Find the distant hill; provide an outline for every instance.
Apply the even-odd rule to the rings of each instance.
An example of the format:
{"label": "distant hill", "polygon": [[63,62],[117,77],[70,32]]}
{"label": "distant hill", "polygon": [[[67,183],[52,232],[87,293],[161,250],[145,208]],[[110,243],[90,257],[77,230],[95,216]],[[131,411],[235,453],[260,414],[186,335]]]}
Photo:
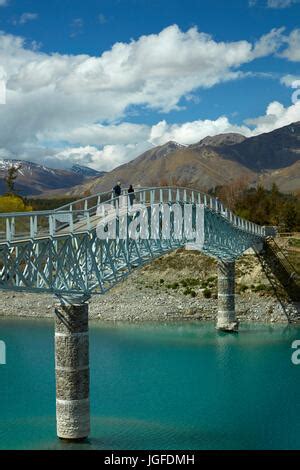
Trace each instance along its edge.
{"label": "distant hill", "polygon": [[247,138],[241,134],[235,133],[227,133],[225,134],[221,134],[214,136],[213,137],[209,136],[203,139],[199,142],[195,144],[188,146],[193,149],[197,149],[206,146],[216,147],[229,146],[244,142]]}
{"label": "distant hill", "polygon": [[100,179],[96,178],[79,187],[73,189],[67,193],[73,195],[81,194],[86,191],[94,192],[110,190],[118,180],[125,187],[132,183],[135,187],[144,186],[158,186],[161,184],[179,184],[183,185],[188,183],[200,188],[207,190],[212,187],[224,184],[241,177],[251,178],[251,180],[255,178],[255,173],[236,162],[232,161],[228,161],[221,157],[215,149],[204,147],[200,150],[188,147],[178,146],[175,147],[173,142],[166,144],[147,151],[134,160],[117,168],[106,174]]}
{"label": "distant hill", "polygon": [[239,179],[245,179],[251,184],[255,184],[259,181],[269,187],[274,181],[281,190],[287,192],[300,189],[300,121],[271,132],[248,138],[240,134],[231,133],[208,137],[192,145],[185,146],[172,142],[150,149],[135,159],[112,170],[100,178],[96,178],[69,190],[68,194],[76,196],[88,191],[92,193],[111,189],[118,180],[125,187],[132,183],[135,187],[144,186],[154,186],[164,183],[188,184],[203,190],[208,190],[217,186],[226,184]]}
{"label": "distant hill", "polygon": [[0,159],[0,193],[3,194],[6,190],[6,185],[4,179],[6,177],[8,169],[13,165],[20,166],[15,186],[18,193],[24,196],[30,195],[35,196],[40,195],[50,190],[57,190],[68,189],[80,184],[87,182],[89,178],[102,175],[100,173],[86,167],[83,167],[76,165],[70,170],[55,169],[40,165],[31,162],[20,160]]}
{"label": "distant hill", "polygon": [[248,168],[255,171],[272,170],[284,168],[294,164],[300,159],[300,122],[295,123],[276,130],[243,140],[243,141],[232,146],[222,146],[219,150],[224,158],[237,161]]}
{"label": "distant hill", "polygon": [[279,187],[282,192],[295,192],[300,190],[300,160],[291,165],[287,167],[271,171],[264,172],[258,176],[258,180],[265,188],[270,189],[273,183],[274,183]]}
{"label": "distant hill", "polygon": [[94,177],[98,176],[99,177],[103,176],[106,172],[104,171],[98,171],[88,167],[82,165],[76,164],[75,164],[71,167],[71,171],[84,177]]}

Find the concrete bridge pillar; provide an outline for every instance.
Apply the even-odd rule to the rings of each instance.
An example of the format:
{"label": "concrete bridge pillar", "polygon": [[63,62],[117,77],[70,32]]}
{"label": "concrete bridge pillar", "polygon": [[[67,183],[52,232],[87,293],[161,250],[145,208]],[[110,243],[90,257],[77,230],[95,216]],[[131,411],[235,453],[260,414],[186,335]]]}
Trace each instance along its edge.
{"label": "concrete bridge pillar", "polygon": [[217,329],[224,331],[233,332],[237,332],[239,323],[236,318],[235,307],[235,262],[221,261],[221,259],[218,263],[218,308]]}
{"label": "concrete bridge pillar", "polygon": [[88,320],[88,305],[86,302],[73,304],[63,302],[55,307],[55,357],[56,379],[56,405],[57,427],[57,434],[59,438],[72,441],[79,441],[88,437],[90,430],[89,374],[89,343]]}

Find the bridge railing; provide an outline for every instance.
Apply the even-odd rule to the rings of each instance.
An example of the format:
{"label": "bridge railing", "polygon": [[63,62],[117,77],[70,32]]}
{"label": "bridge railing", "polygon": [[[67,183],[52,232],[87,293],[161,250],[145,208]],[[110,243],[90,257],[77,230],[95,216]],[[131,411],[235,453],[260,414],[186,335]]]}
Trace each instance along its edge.
{"label": "bridge railing", "polygon": [[80,199],[77,200],[60,207],[54,210],[54,212],[68,211],[81,210],[88,210],[96,206],[98,206],[102,203],[108,201],[114,197],[112,191],[106,191],[108,192],[103,192]]}
{"label": "bridge railing", "polygon": [[[52,211],[42,211],[0,214],[0,242],[8,242],[53,236],[62,236],[68,234],[88,231],[96,227],[103,211],[104,204],[110,204],[115,207],[130,204],[128,192],[124,190],[121,197],[116,197],[110,192],[101,193],[78,200]],[[177,203],[200,204],[219,216],[224,218],[233,226],[250,234],[260,237],[264,236],[264,228],[237,216],[225,207],[219,200],[204,193],[187,188],[165,187],[155,187],[151,188],[142,188],[135,191],[135,202],[148,205],[161,203],[172,204]]]}

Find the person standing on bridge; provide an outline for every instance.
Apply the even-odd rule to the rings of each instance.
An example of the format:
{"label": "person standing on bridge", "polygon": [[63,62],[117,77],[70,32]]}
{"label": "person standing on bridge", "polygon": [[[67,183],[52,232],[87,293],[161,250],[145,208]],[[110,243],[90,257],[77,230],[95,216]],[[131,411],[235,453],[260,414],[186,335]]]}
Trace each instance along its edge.
{"label": "person standing on bridge", "polygon": [[119,207],[119,199],[121,195],[122,192],[121,183],[119,182],[113,187],[114,199],[115,197],[114,204],[116,208]]}
{"label": "person standing on bridge", "polygon": [[134,201],[136,198],[133,186],[131,185],[130,184],[128,191],[130,206],[132,206],[134,202]]}
{"label": "person standing on bridge", "polygon": [[119,197],[120,196],[122,191],[121,184],[119,181],[114,187],[113,189],[115,197]]}
{"label": "person standing on bridge", "polygon": [[113,189],[115,198],[119,198],[121,195],[122,190],[121,185],[120,181],[119,183],[118,181],[117,185],[115,185]]}

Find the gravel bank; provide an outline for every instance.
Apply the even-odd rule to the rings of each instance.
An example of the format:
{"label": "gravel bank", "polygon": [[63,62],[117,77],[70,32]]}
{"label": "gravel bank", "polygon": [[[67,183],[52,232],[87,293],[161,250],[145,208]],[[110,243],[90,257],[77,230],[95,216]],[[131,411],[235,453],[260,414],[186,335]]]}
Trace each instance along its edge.
{"label": "gravel bank", "polygon": [[[184,250],[177,251],[160,258],[142,269],[135,271],[124,281],[103,295],[94,296],[90,301],[90,318],[105,321],[121,321],[132,322],[177,320],[181,319],[194,320],[194,319],[215,321],[217,313],[217,286],[216,265],[215,261],[197,252],[191,252]],[[287,323],[287,318],[282,307],[270,291],[270,286],[254,256],[245,255],[238,261],[236,269],[236,307],[238,319],[243,322]],[[1,291],[0,296],[0,316],[9,316],[41,318],[51,318],[54,313],[54,306],[57,301],[53,296],[42,294],[13,293]],[[300,319],[293,305],[286,305],[286,309],[294,320]]]}
{"label": "gravel bank", "polygon": [[[100,296],[94,296],[90,301],[90,318],[105,321],[123,321],[132,322],[177,320],[184,319],[215,320],[217,312],[217,299],[213,298],[209,299],[193,298],[174,292],[167,293],[145,288],[141,289],[136,287],[134,281],[131,277],[104,295]],[[0,292],[0,316],[13,317],[48,318],[53,317],[56,300],[53,296],[41,294],[29,294]],[[273,323],[286,323],[287,319],[280,304],[273,298],[263,298],[258,295],[252,294],[250,295],[237,295],[236,304],[238,318],[243,322],[247,321]],[[290,305],[288,309],[292,312],[294,308]]]}

